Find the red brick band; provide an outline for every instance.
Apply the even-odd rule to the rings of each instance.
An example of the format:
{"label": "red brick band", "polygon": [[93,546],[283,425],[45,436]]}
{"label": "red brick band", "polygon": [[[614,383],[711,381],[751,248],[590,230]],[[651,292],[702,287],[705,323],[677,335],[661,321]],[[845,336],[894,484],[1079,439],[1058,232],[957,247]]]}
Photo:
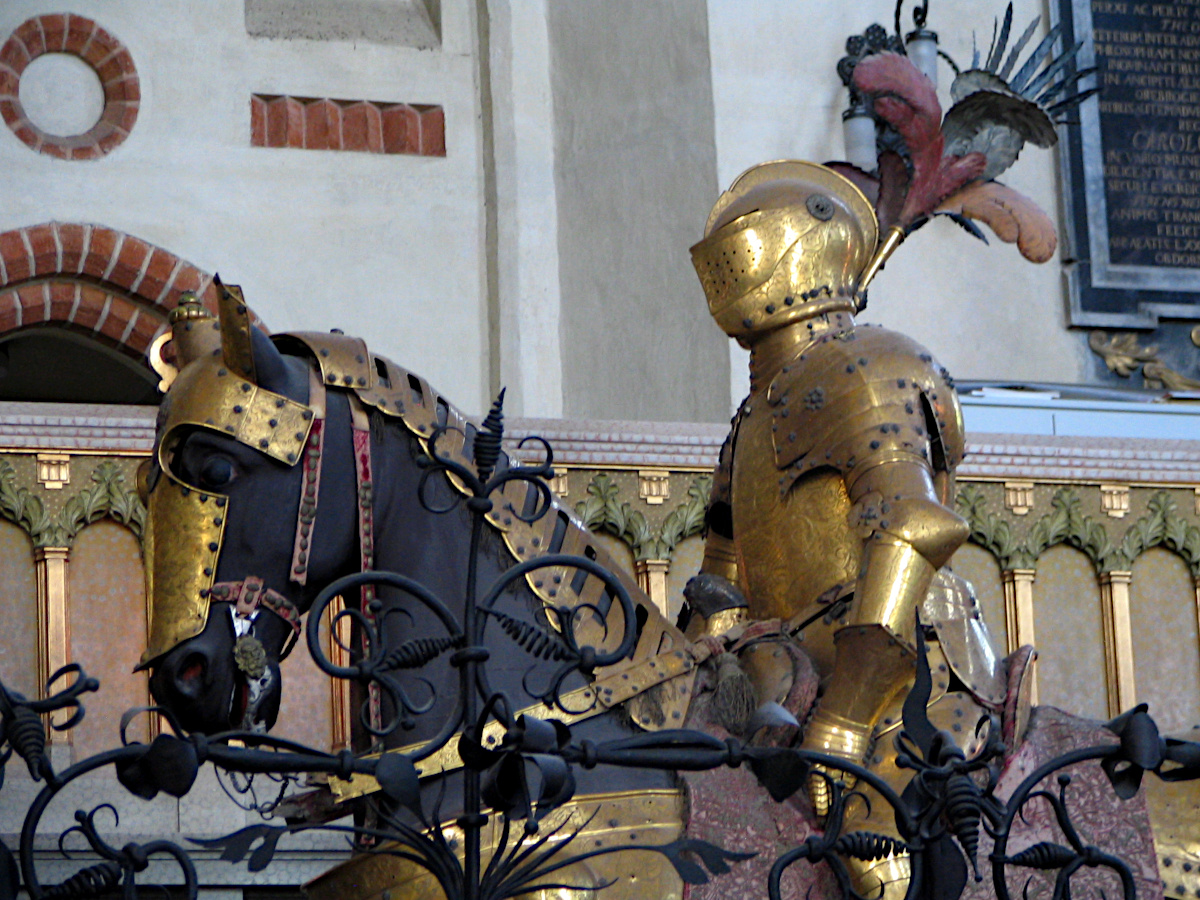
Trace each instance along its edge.
{"label": "red brick band", "polygon": [[251,99],[251,145],[258,147],[353,151],[383,154],[403,154],[445,157],[446,153],[444,109],[440,106],[254,94]]}
{"label": "red brick band", "polygon": [[166,328],[168,311],[175,306],[182,291],[195,291],[210,309],[216,311],[216,294],[211,275],[173,254],[136,237],[98,225],[52,222],[0,233],[0,334],[37,325],[54,324],[82,331],[144,362],[144,355],[155,336]]}
{"label": "red brick band", "polygon": [[[64,159],[96,159],[110,152],[124,141],[136,122],[141,99],[139,78],[131,54],[117,38],[88,18],[74,14],[60,13],[31,18],[15,29],[0,49],[0,115],[19,139],[38,152]],[[45,53],[65,53],[79,57],[95,71],[102,84],[105,104],[100,118],[90,130],[82,134],[64,137],[47,134],[29,120],[19,98],[20,77],[32,61]]]}

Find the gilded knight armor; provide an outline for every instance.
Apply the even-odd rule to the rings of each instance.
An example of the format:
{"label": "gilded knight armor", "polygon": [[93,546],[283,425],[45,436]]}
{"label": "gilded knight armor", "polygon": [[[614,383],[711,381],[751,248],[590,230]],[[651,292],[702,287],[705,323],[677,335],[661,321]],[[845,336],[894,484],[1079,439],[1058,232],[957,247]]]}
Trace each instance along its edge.
{"label": "gilded knight armor", "polygon": [[[901,334],[854,323],[860,277],[871,265],[878,235],[873,207],[854,185],[829,169],[810,163],[784,161],[750,169],[717,201],[703,239],[691,252],[717,324],[751,351],[751,391],[735,417],[714,482],[703,571],[725,577],[742,588],[749,619],[777,618],[805,644],[823,677],[824,692],[805,730],[804,747],[867,764],[872,746],[899,722],[898,707],[913,679],[917,609],[940,638],[930,657],[949,665],[961,685],[942,675],[939,691],[972,726],[986,708],[1000,709],[1006,689],[969,586],[942,568],[969,534],[967,523],[952,509],[954,471],[964,452],[961,412],[949,375],[922,346]],[[703,627],[693,621],[688,631],[718,633],[730,612],[708,609]],[[876,867],[876,884],[906,878],[899,865],[886,861]],[[809,785],[818,814],[828,800],[826,781],[816,777]],[[974,750],[969,727],[962,735],[964,749]]]}

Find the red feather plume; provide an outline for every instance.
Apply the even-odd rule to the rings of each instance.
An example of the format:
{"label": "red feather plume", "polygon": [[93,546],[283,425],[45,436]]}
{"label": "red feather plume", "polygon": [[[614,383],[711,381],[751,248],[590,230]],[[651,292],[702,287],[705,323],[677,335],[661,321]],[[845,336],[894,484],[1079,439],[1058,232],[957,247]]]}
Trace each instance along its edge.
{"label": "red feather plume", "polygon": [[[872,100],[876,114],[894,128],[904,141],[911,165],[911,174],[896,224],[907,230],[934,212],[942,200],[983,174],[987,158],[981,153],[970,153],[963,157],[943,155],[945,141],[941,130],[942,113],[933,84],[903,55],[886,52],[866,57],[855,66],[853,79],[856,90]],[[881,196],[891,193],[886,185],[881,185]],[[887,174],[881,169],[881,178],[887,178]]]}

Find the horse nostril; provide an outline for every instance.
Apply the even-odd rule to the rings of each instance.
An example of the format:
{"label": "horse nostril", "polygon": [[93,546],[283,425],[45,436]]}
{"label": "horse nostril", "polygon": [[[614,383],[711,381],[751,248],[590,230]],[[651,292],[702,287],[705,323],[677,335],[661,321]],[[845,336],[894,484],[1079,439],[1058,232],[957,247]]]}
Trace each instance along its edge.
{"label": "horse nostril", "polygon": [[206,661],[202,654],[195,653],[188,656],[180,665],[176,679],[176,683],[180,690],[188,694],[197,694],[201,689],[206,668]]}

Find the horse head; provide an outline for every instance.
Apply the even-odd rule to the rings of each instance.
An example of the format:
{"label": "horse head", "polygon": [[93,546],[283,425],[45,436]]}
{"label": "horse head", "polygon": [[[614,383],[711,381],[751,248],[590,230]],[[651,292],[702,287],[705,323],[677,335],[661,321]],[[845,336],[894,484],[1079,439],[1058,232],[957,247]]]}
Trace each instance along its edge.
{"label": "horse head", "polygon": [[[281,695],[279,664],[298,634],[300,619],[319,587],[349,570],[355,552],[353,503],[325,504],[317,511],[315,484],[320,470],[354,472],[352,447],[319,441],[326,419],[349,419],[346,397],[326,391],[308,359],[281,353],[264,333],[253,326],[237,288],[220,288],[220,319],[214,319],[193,297],[181,303],[171,318],[178,373],[165,396],[159,416],[154,452],[138,479],[148,511],[144,558],[150,611],[149,642],[138,668],[151,668],[151,693],[188,730],[212,733],[234,729],[266,730],[275,722]],[[318,528],[326,539],[309,541]]]}

